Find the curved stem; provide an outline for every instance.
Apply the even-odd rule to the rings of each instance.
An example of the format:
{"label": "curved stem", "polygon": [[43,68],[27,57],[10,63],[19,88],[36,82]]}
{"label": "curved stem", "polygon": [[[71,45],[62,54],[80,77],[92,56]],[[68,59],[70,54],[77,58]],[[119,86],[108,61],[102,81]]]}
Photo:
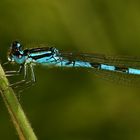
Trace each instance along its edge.
{"label": "curved stem", "polygon": [[15,95],[15,94],[11,87],[9,87],[9,83],[1,66],[0,64],[0,89],[1,95],[7,108],[10,115],[12,121],[16,129],[19,136],[20,140],[37,140],[37,138],[24,112],[16,96]]}

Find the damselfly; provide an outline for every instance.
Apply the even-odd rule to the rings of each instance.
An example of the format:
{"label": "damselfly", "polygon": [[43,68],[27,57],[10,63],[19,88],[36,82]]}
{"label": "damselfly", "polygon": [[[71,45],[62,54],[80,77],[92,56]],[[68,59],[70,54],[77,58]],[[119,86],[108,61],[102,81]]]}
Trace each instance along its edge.
{"label": "damselfly", "polygon": [[[11,46],[8,53],[8,61],[10,62],[14,62],[18,64],[19,64],[19,70],[17,71],[6,71],[7,76],[8,75],[13,75],[20,74],[24,69],[24,79],[21,81],[14,84],[13,85],[19,84],[22,83],[29,83],[26,81],[27,77],[27,69],[30,69],[31,75],[31,80],[28,82],[35,82],[36,80],[34,72],[34,65],[39,64],[47,66],[62,67],[77,67],[88,68],[101,74],[104,76],[110,73],[115,73],[118,75],[122,75],[127,78],[127,76],[132,76],[140,78],[140,77],[138,77],[140,74],[140,58],[136,57],[118,56],[108,56],[99,54],[77,53],[59,51],[59,50],[53,47],[43,47],[28,49],[23,49],[22,45],[18,41],[14,41],[11,45]],[[111,76],[113,74],[110,74],[110,78]]]}

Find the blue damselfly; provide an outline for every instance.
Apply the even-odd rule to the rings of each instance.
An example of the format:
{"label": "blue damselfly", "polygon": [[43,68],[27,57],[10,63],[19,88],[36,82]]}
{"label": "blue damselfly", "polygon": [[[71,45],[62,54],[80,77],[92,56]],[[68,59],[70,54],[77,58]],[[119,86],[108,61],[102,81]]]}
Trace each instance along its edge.
{"label": "blue damselfly", "polygon": [[[59,50],[53,47],[41,47],[28,49],[23,49],[21,44],[17,41],[14,41],[11,45],[11,46],[8,53],[8,61],[10,62],[14,62],[18,64],[19,64],[19,70],[17,71],[6,71],[6,74],[11,76],[12,75],[17,75],[21,73],[24,69],[24,79],[21,81],[14,84],[12,85],[14,85],[22,83],[32,83],[36,81],[35,75],[34,72],[34,65],[38,64],[47,66],[62,67],[73,67],[88,68],[98,73],[103,75],[103,77],[110,74],[110,78],[112,74],[112,73],[117,75],[119,76],[120,75],[127,78],[132,76],[133,78],[137,78],[139,79],[140,77],[138,77],[140,74],[140,59],[139,57],[117,56],[111,56],[99,54],[77,53],[59,51]],[[27,82],[27,69],[30,69],[31,75],[31,80]]]}

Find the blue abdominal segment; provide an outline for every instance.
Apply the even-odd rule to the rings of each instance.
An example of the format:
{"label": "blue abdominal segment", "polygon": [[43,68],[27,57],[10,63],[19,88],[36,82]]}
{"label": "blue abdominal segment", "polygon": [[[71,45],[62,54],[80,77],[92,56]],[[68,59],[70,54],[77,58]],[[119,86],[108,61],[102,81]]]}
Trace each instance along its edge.
{"label": "blue abdominal segment", "polygon": [[103,64],[100,65],[102,66],[100,66],[102,70],[104,70],[115,71],[115,66],[111,66]]}
{"label": "blue abdominal segment", "polygon": [[138,69],[129,68],[128,70],[129,74],[133,74],[140,75],[140,70]]}
{"label": "blue abdominal segment", "polygon": [[57,64],[57,65],[67,67],[80,67],[91,68],[92,67],[90,63],[89,62],[75,61],[63,60],[63,61]]}

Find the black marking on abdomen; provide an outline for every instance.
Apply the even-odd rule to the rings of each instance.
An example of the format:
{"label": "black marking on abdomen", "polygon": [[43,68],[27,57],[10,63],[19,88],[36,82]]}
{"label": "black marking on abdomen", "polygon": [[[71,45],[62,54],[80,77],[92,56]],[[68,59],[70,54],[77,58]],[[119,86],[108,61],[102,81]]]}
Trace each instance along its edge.
{"label": "black marking on abdomen", "polygon": [[121,67],[115,66],[115,70],[119,72],[128,73],[128,69],[130,68]]}
{"label": "black marking on abdomen", "polygon": [[75,61],[69,61],[65,64],[68,65],[74,64],[72,65],[75,66]]}
{"label": "black marking on abdomen", "polygon": [[[129,68],[123,67],[114,66],[115,68],[114,72],[115,71],[117,72],[128,73],[129,72]],[[92,67],[97,69],[101,69],[101,65],[103,64],[97,63],[90,63]],[[105,63],[104,65],[106,65]],[[111,65],[110,64],[110,66],[111,66]],[[112,64],[112,66],[113,66],[113,65]]]}
{"label": "black marking on abdomen", "polygon": [[101,68],[101,64],[99,63],[90,63],[90,65],[94,68],[100,69]]}

